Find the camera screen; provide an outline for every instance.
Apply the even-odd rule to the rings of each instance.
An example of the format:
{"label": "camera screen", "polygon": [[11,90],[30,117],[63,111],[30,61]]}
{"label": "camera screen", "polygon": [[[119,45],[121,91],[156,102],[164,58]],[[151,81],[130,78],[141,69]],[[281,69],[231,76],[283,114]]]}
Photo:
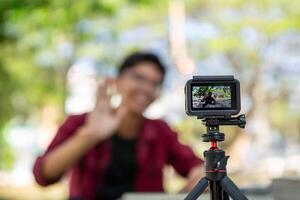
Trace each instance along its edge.
{"label": "camera screen", "polygon": [[192,108],[196,110],[221,110],[232,109],[234,105],[233,106],[232,98],[233,94],[232,93],[232,86],[230,85],[192,85],[191,91],[192,93]]}

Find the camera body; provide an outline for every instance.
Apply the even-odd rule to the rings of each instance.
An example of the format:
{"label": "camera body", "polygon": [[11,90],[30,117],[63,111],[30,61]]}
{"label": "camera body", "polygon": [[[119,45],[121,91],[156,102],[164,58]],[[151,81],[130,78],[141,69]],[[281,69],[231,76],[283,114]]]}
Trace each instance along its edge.
{"label": "camera body", "polygon": [[228,118],[239,113],[241,108],[240,103],[240,85],[239,81],[232,76],[193,76],[193,79],[188,80],[185,86],[185,110],[188,115],[192,116],[196,116],[201,119],[204,118]]}

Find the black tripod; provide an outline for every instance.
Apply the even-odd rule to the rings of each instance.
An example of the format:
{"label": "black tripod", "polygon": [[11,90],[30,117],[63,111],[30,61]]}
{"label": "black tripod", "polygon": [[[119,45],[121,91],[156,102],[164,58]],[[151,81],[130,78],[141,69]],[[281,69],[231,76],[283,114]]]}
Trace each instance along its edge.
{"label": "black tripod", "polygon": [[211,142],[211,146],[210,149],[204,152],[205,164],[205,169],[206,177],[203,177],[186,197],[185,200],[196,200],[204,191],[209,184],[210,188],[210,200],[229,200],[229,196],[235,200],[248,200],[247,198],[227,175],[226,170],[227,161],[230,156],[225,156],[225,152],[217,147],[217,141],[224,141],[224,134],[219,132],[219,125],[236,125],[244,129],[246,122],[245,115],[241,115],[235,118],[226,119],[220,118],[214,118],[204,119],[203,122],[207,128],[207,133],[202,136],[204,142]]}

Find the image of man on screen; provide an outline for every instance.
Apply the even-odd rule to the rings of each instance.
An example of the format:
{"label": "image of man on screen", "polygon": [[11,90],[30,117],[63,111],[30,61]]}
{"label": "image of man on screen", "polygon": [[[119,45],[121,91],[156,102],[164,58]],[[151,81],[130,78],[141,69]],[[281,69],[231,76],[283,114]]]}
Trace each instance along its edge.
{"label": "image of man on screen", "polygon": [[212,92],[208,92],[208,95],[204,97],[201,101],[201,102],[204,102],[204,106],[203,104],[204,109],[207,105],[215,105],[216,101],[212,96]]}

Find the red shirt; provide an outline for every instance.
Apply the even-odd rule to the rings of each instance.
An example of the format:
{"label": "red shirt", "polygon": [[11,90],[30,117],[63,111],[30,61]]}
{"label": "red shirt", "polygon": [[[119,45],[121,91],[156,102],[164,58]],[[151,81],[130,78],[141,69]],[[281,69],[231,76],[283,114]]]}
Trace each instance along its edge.
{"label": "red shirt", "polygon": [[[201,159],[197,158],[189,147],[180,143],[177,138],[177,134],[173,132],[167,124],[161,120],[152,120],[144,118],[141,129],[138,135],[136,146],[136,151],[137,169],[134,184],[135,191],[140,192],[158,192],[163,191],[163,178],[162,169],[166,164],[170,164],[175,168],[177,172],[184,176],[188,174],[189,170],[195,166],[204,163]],[[111,140],[107,139],[89,150],[74,166],[70,168],[70,197],[80,197],[86,199],[95,199],[96,189],[104,182],[105,173],[110,162],[111,154],[111,147],[110,149]],[[36,180],[40,185],[45,186],[52,184],[60,180],[48,180],[43,177],[41,173],[41,167],[45,158],[51,151],[64,142],[74,134],[78,128],[85,123],[86,114],[69,116],[59,129],[56,135],[43,155],[38,157],[35,163],[33,170],[34,176]]]}

